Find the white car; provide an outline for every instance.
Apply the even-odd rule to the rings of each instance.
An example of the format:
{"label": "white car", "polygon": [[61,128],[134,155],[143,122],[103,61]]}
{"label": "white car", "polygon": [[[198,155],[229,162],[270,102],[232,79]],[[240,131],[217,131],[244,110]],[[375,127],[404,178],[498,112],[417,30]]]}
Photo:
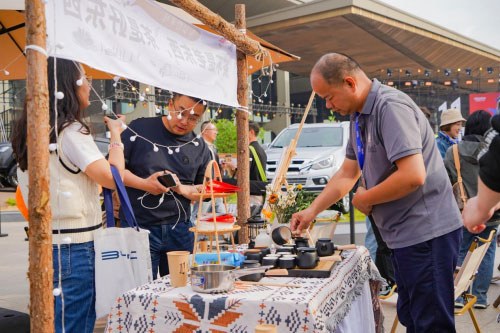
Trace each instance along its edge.
{"label": "white car", "polygon": [[[296,155],[293,157],[286,176],[288,184],[302,184],[305,190],[314,191],[321,191],[325,186],[333,175],[337,172],[345,159],[346,147],[349,136],[349,122],[331,123],[304,124],[303,128],[296,146]],[[291,140],[295,137],[299,124],[293,124],[280,132],[277,137],[273,140],[266,150],[267,156],[266,174],[269,180],[273,179],[281,157],[284,150],[289,145]]]}

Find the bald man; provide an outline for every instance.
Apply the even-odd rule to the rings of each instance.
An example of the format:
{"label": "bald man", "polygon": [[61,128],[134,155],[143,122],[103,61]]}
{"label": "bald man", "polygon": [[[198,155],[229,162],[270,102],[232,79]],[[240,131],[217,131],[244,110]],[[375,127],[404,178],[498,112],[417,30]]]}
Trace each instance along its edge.
{"label": "bald man", "polygon": [[333,53],[322,56],[312,69],[310,78],[313,89],[320,97],[326,99],[326,107],[345,116],[350,116],[351,126],[345,162],[310,207],[293,215],[291,225],[294,231],[306,229],[317,214],[324,210],[347,194],[362,175],[362,185],[358,189],[352,204],[365,214],[372,215],[383,239],[391,250],[398,291],[398,317],[408,332],[455,332],[453,307],[454,303],[453,274],[456,264],[461,235],[461,218],[443,162],[436,146],[434,136],[427,120],[416,104],[404,93],[369,78],[354,59],[340,53]]}

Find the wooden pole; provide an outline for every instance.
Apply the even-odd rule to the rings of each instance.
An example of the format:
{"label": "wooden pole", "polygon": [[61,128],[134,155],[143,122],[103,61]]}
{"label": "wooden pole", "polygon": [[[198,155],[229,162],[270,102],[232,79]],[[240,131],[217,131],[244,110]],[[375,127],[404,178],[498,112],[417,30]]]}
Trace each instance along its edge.
{"label": "wooden pole", "polygon": [[[209,9],[198,2],[194,0],[172,0],[170,1],[188,13],[219,33],[225,38],[235,44],[238,49],[248,55],[254,55],[261,51],[267,54],[267,51],[260,47],[260,43],[246,36],[244,32],[239,31],[237,24],[234,26],[226,21],[219,15],[214,13]],[[237,22],[239,18],[235,17],[235,21]],[[246,29],[246,21],[244,25]]]}
{"label": "wooden pole", "polygon": [[[237,201],[237,209],[238,213],[237,220],[237,225],[241,226],[238,239],[239,244],[248,243],[249,240],[246,225],[247,220],[250,216],[250,197],[249,164],[249,148],[248,127],[249,121],[248,112],[238,110],[236,114],[237,134],[237,175],[238,185],[241,189],[238,194]],[[243,107],[248,107],[248,80],[247,57],[245,53],[237,50],[237,71],[238,75],[237,94],[239,104]],[[235,4],[235,24],[236,28],[243,32],[246,28],[246,20],[245,5],[241,4]]]}
{"label": "wooden pole", "polygon": [[[28,117],[27,121],[28,131],[27,143],[28,149],[29,196],[28,200],[29,214],[29,270],[28,275],[30,286],[30,322],[31,332],[44,333],[54,332],[53,279],[51,217],[49,183],[49,168],[48,164],[49,154],[49,110],[47,72],[47,57],[38,51],[30,49],[27,53],[27,71],[26,96]],[[26,45],[36,45],[46,50],[46,34],[45,7],[41,1],[34,1],[26,0],[25,4],[26,12]]]}

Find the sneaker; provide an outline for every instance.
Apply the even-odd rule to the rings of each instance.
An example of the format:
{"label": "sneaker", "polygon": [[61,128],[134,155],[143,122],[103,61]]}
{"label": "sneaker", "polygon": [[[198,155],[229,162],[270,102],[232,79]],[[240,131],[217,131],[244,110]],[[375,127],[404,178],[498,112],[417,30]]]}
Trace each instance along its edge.
{"label": "sneaker", "polygon": [[464,304],[461,302],[455,302],[454,305],[454,307],[460,309],[464,307]]}
{"label": "sneaker", "polygon": [[474,303],[474,308],[477,309],[485,309],[490,305],[488,304],[480,304],[476,303],[475,305]]}

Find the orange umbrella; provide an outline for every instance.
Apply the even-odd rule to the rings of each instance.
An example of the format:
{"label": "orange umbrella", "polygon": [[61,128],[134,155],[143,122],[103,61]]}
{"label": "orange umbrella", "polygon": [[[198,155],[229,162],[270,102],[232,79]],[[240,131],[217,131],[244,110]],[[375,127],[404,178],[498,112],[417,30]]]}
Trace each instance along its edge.
{"label": "orange umbrella", "polygon": [[[26,59],[23,53],[25,46],[26,39],[25,18],[23,11],[9,10],[0,10],[0,48],[1,52],[0,65],[0,80],[14,80],[25,79],[26,75]],[[249,37],[260,42],[263,47],[268,50],[271,56],[272,63],[278,63],[290,61],[298,61],[300,58],[284,51],[249,32],[246,33]],[[264,59],[264,62],[259,61],[252,57],[248,57],[249,73],[252,73],[270,64],[270,59]],[[85,71],[95,79],[111,79],[113,75],[87,67]],[[196,22],[194,18],[188,21],[206,30],[216,33],[209,28]],[[183,16],[184,20],[187,17]]]}

